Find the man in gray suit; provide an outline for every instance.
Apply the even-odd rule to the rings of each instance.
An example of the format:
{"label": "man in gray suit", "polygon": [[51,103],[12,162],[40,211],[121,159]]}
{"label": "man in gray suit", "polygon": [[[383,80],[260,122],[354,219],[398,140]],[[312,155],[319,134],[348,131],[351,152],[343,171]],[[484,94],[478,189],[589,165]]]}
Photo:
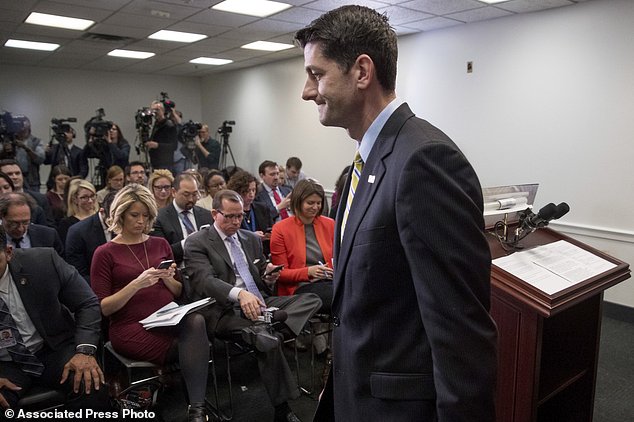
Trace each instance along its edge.
{"label": "man in gray suit", "polygon": [[211,296],[216,299],[216,304],[201,312],[206,316],[208,330],[210,336],[232,337],[237,333],[255,347],[261,377],[275,411],[275,422],[293,422],[299,420],[286,402],[299,396],[297,383],[284,356],[281,339],[261,331],[262,325],[254,325],[263,314],[264,307],[276,307],[288,314],[280,331],[291,337],[297,336],[308,320],[321,306],[321,300],[314,293],[280,297],[272,296],[271,287],[279,276],[279,272],[271,272],[276,267],[266,261],[260,239],[252,232],[240,229],[243,216],[242,197],[232,190],[221,190],[214,196],[212,213],[214,224],[195,233],[188,237],[185,244],[185,271],[189,279],[189,285],[184,286],[191,301]]}
{"label": "man in gray suit", "polygon": [[307,79],[301,97],[317,104],[321,124],[345,128],[359,146],[337,215],[334,255],[333,338],[333,368],[314,420],[361,421],[493,421],[496,372],[496,328],[488,313],[490,297],[490,253],[483,231],[481,188],[477,176],[460,150],[445,134],[426,121],[415,117],[407,105],[396,99],[397,38],[386,17],[367,7],[345,6],[322,15],[295,35],[304,52]]}

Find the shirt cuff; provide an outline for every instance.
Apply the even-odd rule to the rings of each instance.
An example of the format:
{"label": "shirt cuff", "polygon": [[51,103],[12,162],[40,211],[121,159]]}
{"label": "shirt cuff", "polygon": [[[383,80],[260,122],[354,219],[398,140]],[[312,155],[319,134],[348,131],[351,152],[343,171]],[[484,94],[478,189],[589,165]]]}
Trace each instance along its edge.
{"label": "shirt cuff", "polygon": [[239,303],[238,297],[239,293],[244,289],[242,289],[238,287],[234,287],[230,290],[229,295],[229,299],[234,303]]}

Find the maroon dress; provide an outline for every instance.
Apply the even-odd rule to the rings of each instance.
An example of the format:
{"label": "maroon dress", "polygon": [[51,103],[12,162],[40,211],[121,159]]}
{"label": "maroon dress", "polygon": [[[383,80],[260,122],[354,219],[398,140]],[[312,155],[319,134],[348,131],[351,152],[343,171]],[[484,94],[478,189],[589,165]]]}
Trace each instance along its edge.
{"label": "maroon dress", "polygon": [[[150,287],[141,289],[120,309],[110,316],[109,339],[116,351],[129,358],[163,364],[176,332],[171,328],[156,328],[147,330],[138,322],[175,299],[161,279],[159,282]],[[171,248],[168,242],[163,238],[150,236],[145,242],[129,245],[109,242],[98,247],[93,257],[91,269],[91,285],[100,301],[117,292],[142,273],[148,266],[156,268],[162,260],[173,259]]]}

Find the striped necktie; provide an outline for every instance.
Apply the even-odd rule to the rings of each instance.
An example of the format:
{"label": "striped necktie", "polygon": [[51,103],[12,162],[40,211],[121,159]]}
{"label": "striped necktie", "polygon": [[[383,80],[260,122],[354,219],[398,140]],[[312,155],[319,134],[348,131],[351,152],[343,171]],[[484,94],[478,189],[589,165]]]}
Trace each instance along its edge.
{"label": "striped necktie", "polygon": [[189,220],[189,215],[190,211],[186,210],[185,210],[181,212],[181,218],[186,230],[188,236],[195,232],[196,230],[191,222],[190,218]]}
{"label": "striped necktie", "polygon": [[361,173],[363,169],[364,163],[361,157],[359,152],[357,151],[354,158],[353,166],[353,170],[351,174],[351,180],[350,187],[347,198],[346,205],[341,226],[341,239],[343,239],[343,235],[345,230],[345,226],[348,218],[349,213],[354,197],[360,178]]}
{"label": "striped necktie", "polygon": [[[5,302],[0,297],[0,331],[4,332],[9,332],[14,341],[14,344],[6,348],[13,361],[20,365],[23,371],[35,376],[40,376],[44,370],[44,366],[38,358],[26,347],[14,321]],[[0,341],[4,341],[4,338]]]}
{"label": "striped necktie", "polygon": [[231,253],[233,257],[235,268],[238,274],[242,279],[248,291],[256,296],[264,303],[263,297],[249,269],[249,266],[246,258],[241,248],[237,239],[231,236],[226,237],[231,245]]}

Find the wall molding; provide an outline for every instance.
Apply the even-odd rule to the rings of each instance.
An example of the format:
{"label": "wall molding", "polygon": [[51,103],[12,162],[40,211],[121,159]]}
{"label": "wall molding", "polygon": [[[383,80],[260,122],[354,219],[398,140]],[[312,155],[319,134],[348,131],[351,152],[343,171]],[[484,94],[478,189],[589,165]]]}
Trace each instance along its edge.
{"label": "wall molding", "polygon": [[552,222],[548,225],[558,231],[568,234],[573,234],[617,241],[628,243],[634,243],[634,232],[612,228],[598,226],[579,224],[564,222]]}

